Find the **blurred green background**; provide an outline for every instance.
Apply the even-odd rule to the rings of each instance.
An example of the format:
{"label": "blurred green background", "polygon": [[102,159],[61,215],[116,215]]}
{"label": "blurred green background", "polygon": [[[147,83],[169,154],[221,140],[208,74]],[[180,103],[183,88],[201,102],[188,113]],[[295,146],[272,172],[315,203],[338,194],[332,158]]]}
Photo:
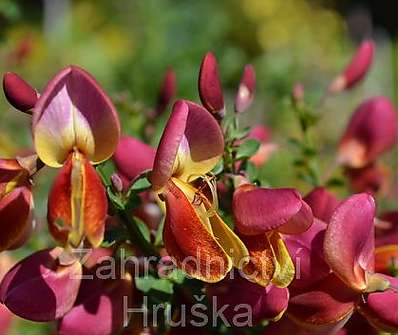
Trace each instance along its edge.
{"label": "blurred green background", "polygon": [[[177,96],[198,101],[197,80],[200,63],[204,54],[211,49],[217,56],[229,110],[233,111],[233,99],[244,65],[252,62],[257,72],[256,100],[250,111],[243,116],[247,125],[263,123],[271,127],[273,141],[279,144],[280,149],[265,166],[261,174],[272,186],[296,186],[304,193],[309,190],[309,186],[297,180],[292,164],[293,155],[286,139],[300,132],[289,106],[291,88],[296,81],[304,83],[309,101],[317,101],[330,81],[346,64],[361,39],[372,36],[377,44],[376,61],[365,82],[354,90],[329,99],[318,112],[322,117],[316,136],[318,147],[323,156],[321,163],[325,169],[332,162],[336,144],[347,120],[355,107],[366,97],[383,94],[397,102],[396,91],[398,57],[396,35],[398,24],[394,18],[393,3],[371,1],[247,0],[92,0],[0,0],[0,72],[15,71],[40,91],[54,74],[65,65],[75,64],[85,68],[95,76],[116,103],[121,116],[124,133],[139,136],[145,108],[153,106],[165,70],[170,66],[176,71],[178,87]],[[0,157],[10,157],[31,147],[30,116],[15,112],[2,95],[0,99]],[[52,243],[47,234],[44,222],[47,192],[53,172],[46,171],[37,179],[36,214],[39,227],[43,226],[27,246],[11,255],[17,259],[36,249]],[[45,334],[51,332],[51,327],[16,320],[14,334]],[[398,207],[394,201],[397,191],[393,191],[381,205],[390,208]],[[394,151],[384,159],[394,171],[398,165]],[[156,144],[158,138],[153,138],[152,144]]]}

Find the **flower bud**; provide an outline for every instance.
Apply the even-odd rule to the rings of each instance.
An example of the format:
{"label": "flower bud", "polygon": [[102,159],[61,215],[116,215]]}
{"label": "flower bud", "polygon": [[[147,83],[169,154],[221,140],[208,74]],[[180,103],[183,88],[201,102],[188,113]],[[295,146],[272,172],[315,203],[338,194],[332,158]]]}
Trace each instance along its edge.
{"label": "flower bud", "polygon": [[371,98],[360,104],[353,114],[341,139],[339,146],[338,161],[345,166],[353,168],[361,168],[376,160],[379,156],[393,147],[396,143],[398,131],[398,124],[397,113],[394,106],[388,98],[381,96]]}
{"label": "flower bud", "polygon": [[162,85],[160,88],[159,93],[157,100],[156,111],[155,115],[158,116],[162,114],[170,103],[176,93],[176,77],[175,72],[170,67],[166,72],[163,80]]}
{"label": "flower bud", "polygon": [[303,102],[305,93],[303,84],[299,83],[296,83],[293,88],[292,92],[292,96],[291,96],[293,104],[296,105],[297,105]]}
{"label": "flower bud", "polygon": [[123,182],[119,175],[117,173],[113,173],[111,176],[111,179],[112,185],[117,192],[122,192],[123,190]]}
{"label": "flower bud", "polygon": [[375,46],[373,40],[366,40],[361,43],[351,61],[342,73],[337,76],[331,83],[328,89],[329,93],[333,93],[334,94],[344,90],[349,89],[355,86],[358,82],[362,80],[367,73],[372,63],[374,54],[374,50]]}
{"label": "flower bud", "polygon": [[219,76],[217,61],[213,53],[208,52],[203,59],[200,70],[199,76],[199,80],[198,85],[200,98],[203,105],[206,109],[210,112],[218,119],[222,119],[225,113],[224,106],[224,100],[222,88]]}
{"label": "flower bud", "polygon": [[38,99],[38,94],[35,89],[31,87],[28,83],[15,73],[11,72],[7,72],[3,78],[3,89],[6,97],[8,101],[12,106],[21,111],[32,115],[32,110],[36,103]]}
{"label": "flower bud", "polygon": [[249,108],[253,100],[256,81],[255,72],[253,66],[249,64],[245,66],[244,70],[237,93],[235,99],[235,112],[238,113],[244,112],[248,108]]}

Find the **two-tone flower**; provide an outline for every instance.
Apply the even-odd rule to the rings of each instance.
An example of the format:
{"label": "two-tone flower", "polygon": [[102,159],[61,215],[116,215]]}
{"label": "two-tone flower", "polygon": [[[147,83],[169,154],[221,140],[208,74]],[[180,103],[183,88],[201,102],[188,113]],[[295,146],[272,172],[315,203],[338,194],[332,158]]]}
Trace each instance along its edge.
{"label": "two-tone flower", "polygon": [[102,242],[107,211],[107,199],[101,181],[92,164],[97,164],[111,157],[115,150],[119,140],[120,126],[118,117],[113,104],[99,85],[89,73],[75,66],[71,66],[61,71],[50,81],[34,107],[32,129],[35,148],[40,159],[48,166],[61,169],[51,189],[48,202],[48,221],[50,230],[54,238],[64,246],[79,247],[86,238],[92,246],[97,247]]}
{"label": "two-tone flower", "polygon": [[158,147],[151,176],[152,188],[165,203],[166,213],[163,235],[163,239],[168,253],[185,272],[189,275],[207,282],[218,282],[231,270],[232,266],[241,267],[247,262],[248,253],[246,248],[234,232],[226,225],[217,212],[217,194],[215,185],[210,173],[223,155],[224,147],[223,135],[217,122],[211,114],[199,105],[189,101],[177,101],[174,106],[170,117],[165,128]]}

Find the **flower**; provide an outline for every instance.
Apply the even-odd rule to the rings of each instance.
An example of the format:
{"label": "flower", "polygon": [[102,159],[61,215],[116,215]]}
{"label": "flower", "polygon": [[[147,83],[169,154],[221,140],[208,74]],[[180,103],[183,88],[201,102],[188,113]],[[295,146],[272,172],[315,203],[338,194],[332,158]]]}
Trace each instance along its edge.
{"label": "flower", "polygon": [[[375,261],[374,236],[375,202],[369,194],[362,193],[351,196],[337,207],[326,228],[323,244],[323,257],[330,268],[331,272],[316,282],[292,291],[287,312],[290,319],[301,325],[313,330],[336,331],[344,326],[354,311],[358,311],[367,318],[369,323],[381,330],[390,332],[398,330],[398,320],[397,315],[391,306],[398,304],[397,279],[374,272]],[[313,271],[317,272],[318,263],[313,263]],[[311,242],[311,247],[319,248]]]}
{"label": "flower", "polygon": [[[163,235],[165,246],[168,253],[185,272],[189,275],[207,282],[218,282],[231,270],[232,266],[241,267],[247,259],[248,253],[246,248],[237,236],[223,221],[216,211],[217,196],[215,186],[208,175],[222,156],[224,149],[223,135],[217,122],[204,108],[192,102],[180,100],[176,102],[165,128],[156,153],[153,169],[150,178],[153,189],[165,203],[166,213]],[[205,195],[204,188],[210,189],[210,195]]]}
{"label": "flower", "polygon": [[352,116],[345,131],[342,136],[339,144],[338,161],[344,166],[352,168],[361,168],[375,161],[379,156],[393,147],[396,143],[398,131],[398,122],[396,109],[389,99],[382,96],[370,98],[359,105]]}
{"label": "flower", "polygon": [[113,155],[119,140],[120,126],[118,117],[114,106],[101,88],[87,72],[75,66],[70,66],[59,72],[48,84],[34,108],[32,129],[35,148],[40,159],[48,166],[57,168],[62,167],[50,191],[47,216],[50,230],[54,238],[64,246],[78,247],[86,237],[93,247],[99,246],[103,239],[105,219],[107,212],[107,203],[105,191],[99,177],[91,164],[100,163]]}
{"label": "flower", "polygon": [[29,171],[22,167],[16,159],[0,159],[0,224],[2,232],[0,236],[0,251],[9,249],[13,249],[21,245],[25,241],[31,230],[32,226],[31,214],[33,207],[33,199],[31,189],[31,184],[29,179],[30,175]]}
{"label": "flower", "polygon": [[293,189],[273,189],[256,187],[243,182],[235,191],[233,197],[232,208],[236,230],[248,249],[250,256],[250,262],[243,267],[243,273],[252,281],[265,287],[270,283],[280,287],[287,287],[294,278],[294,266],[283,239],[282,234],[299,234],[309,229],[313,222],[313,216],[310,208],[301,198],[297,191]]}

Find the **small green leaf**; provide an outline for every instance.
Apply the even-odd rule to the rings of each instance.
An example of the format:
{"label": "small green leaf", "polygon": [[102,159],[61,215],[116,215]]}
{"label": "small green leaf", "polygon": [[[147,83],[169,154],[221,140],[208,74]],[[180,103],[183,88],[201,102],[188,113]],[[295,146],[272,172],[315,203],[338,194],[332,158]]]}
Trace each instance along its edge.
{"label": "small green leaf", "polygon": [[111,176],[115,171],[116,169],[114,163],[110,160],[108,160],[104,162],[99,164],[96,166],[96,170],[100,176],[104,185],[106,186],[110,186],[111,184]]}
{"label": "small green leaf", "polygon": [[236,159],[239,160],[247,158],[249,158],[255,154],[258,150],[260,146],[260,142],[258,140],[252,139],[248,139],[239,146],[236,150]]}
{"label": "small green leaf", "polygon": [[212,173],[215,175],[217,175],[221,173],[224,169],[224,163],[222,159],[220,159],[216,166],[213,168]]}
{"label": "small green leaf", "polygon": [[142,235],[145,239],[146,241],[150,242],[150,231],[147,225],[142,221],[139,218],[135,217],[134,216],[134,221],[136,224]]}
{"label": "small green leaf", "polygon": [[135,278],[135,282],[137,289],[145,293],[147,293],[153,290],[161,292],[168,294],[173,294],[173,283],[167,279],[163,278],[156,278],[152,276],[147,276],[143,277],[137,277]]}

